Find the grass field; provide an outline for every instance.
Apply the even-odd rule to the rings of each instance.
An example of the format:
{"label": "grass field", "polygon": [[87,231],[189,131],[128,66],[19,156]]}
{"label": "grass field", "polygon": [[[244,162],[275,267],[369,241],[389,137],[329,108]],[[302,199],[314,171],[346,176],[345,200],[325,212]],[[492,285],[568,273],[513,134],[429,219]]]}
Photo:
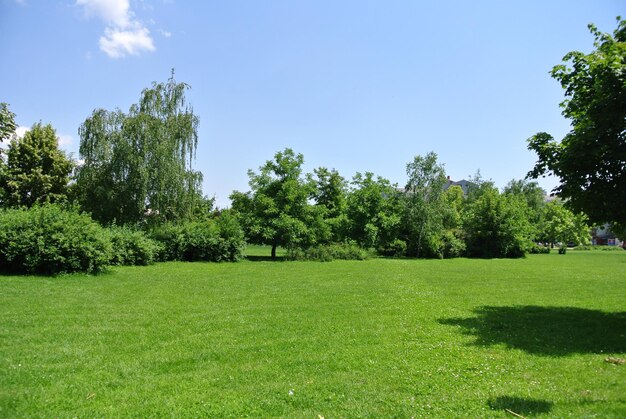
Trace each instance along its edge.
{"label": "grass field", "polygon": [[55,278],[0,276],[0,417],[48,417],[247,416],[326,417],[515,417],[511,412],[524,416],[585,417],[626,417],[626,366],[605,361],[608,357],[626,359],[626,252],[570,252],[566,255],[533,255],[521,260],[395,260],[375,259],[359,262],[270,262],[261,257],[235,264],[169,263],[145,267],[116,268],[100,276],[70,275]]}

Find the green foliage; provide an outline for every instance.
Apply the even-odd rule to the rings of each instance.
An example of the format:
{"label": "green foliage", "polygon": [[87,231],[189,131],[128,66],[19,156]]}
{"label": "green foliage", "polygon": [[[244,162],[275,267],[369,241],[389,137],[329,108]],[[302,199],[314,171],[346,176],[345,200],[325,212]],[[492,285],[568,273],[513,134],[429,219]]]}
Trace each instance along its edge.
{"label": "green foliage", "polygon": [[613,222],[626,228],[626,170],[626,21],[617,18],[617,28],[612,35],[600,32],[594,25],[588,26],[595,39],[595,50],[588,54],[574,51],[564,56],[563,64],[555,66],[552,71],[552,77],[559,81],[565,92],[565,100],[561,105],[565,117],[571,120],[572,130],[559,142],[543,131],[528,139],[528,148],[538,153],[538,162],[528,176],[534,178],[549,174],[559,177],[561,183],[555,191],[575,213],[585,212],[593,223]]}
{"label": "green foliage", "polygon": [[329,262],[335,260],[365,260],[370,257],[370,253],[366,250],[360,247],[355,243],[344,242],[346,243],[337,243],[317,245],[304,249],[289,249],[287,253],[287,259],[292,260]]}
{"label": "green foliage", "polygon": [[552,244],[560,243],[565,244],[572,243],[576,246],[589,244],[591,239],[590,232],[591,228],[587,223],[587,218],[583,213],[575,214],[565,207],[562,201],[558,200],[554,200],[546,205],[542,219],[543,219],[541,226],[540,240]]}
{"label": "green foliage", "polygon": [[505,257],[510,258],[523,257],[532,245],[531,238],[534,230],[527,217],[527,205],[524,199],[513,195],[501,195],[496,188],[483,188],[481,195],[468,204],[464,214],[463,227],[466,238],[468,256],[484,258],[500,258]]}
{"label": "green foliage", "polygon": [[533,254],[548,254],[552,251],[551,250],[550,246],[538,245],[539,244],[534,244],[529,248],[528,253]]}
{"label": "green foliage", "polygon": [[308,199],[313,192],[311,183],[304,181],[301,177],[304,160],[302,154],[297,154],[288,148],[275,154],[274,159],[266,162],[256,174],[252,169],[248,172],[251,191],[244,193],[236,191],[231,194],[232,208],[237,215],[250,242],[257,244],[267,244],[272,246],[272,257],[275,257],[276,247],[281,246],[286,248],[307,247],[315,243],[328,240],[331,233],[329,226],[323,222],[324,210],[309,204]]}
{"label": "green foliage", "polygon": [[15,133],[17,126],[15,122],[15,113],[11,112],[7,103],[1,101],[0,106],[0,142],[2,142],[7,139],[8,139]]}
{"label": "green foliage", "polygon": [[112,250],[111,265],[148,265],[153,263],[156,259],[161,249],[159,243],[148,237],[143,231],[123,226],[113,226],[108,229],[110,234],[110,238],[112,245]]}
{"label": "green foliage", "polygon": [[93,273],[101,271],[110,263],[112,249],[108,233],[87,215],[63,209],[56,205],[36,206],[30,209],[12,209],[0,211],[0,271],[24,274],[53,274],[71,272],[86,272]]}
{"label": "green foliage", "polygon": [[30,207],[36,204],[62,202],[66,201],[70,177],[74,164],[58,147],[58,140],[55,130],[50,124],[44,126],[37,122],[21,139],[14,136],[9,145],[4,180],[0,186],[4,189],[4,199],[7,206],[14,207],[24,206]]}
{"label": "green foliage", "polygon": [[386,243],[384,247],[377,248],[377,254],[388,257],[401,257],[406,255],[407,245],[405,241],[400,239],[396,239],[389,243]]}
{"label": "green foliage", "polygon": [[346,214],[348,221],[347,226],[347,237],[357,242],[361,247],[370,248],[384,248],[390,243],[397,239],[401,221],[401,204],[398,191],[388,180],[381,177],[374,178],[374,174],[366,171],[365,175],[358,173],[353,177],[352,186],[347,198],[347,205]]}
{"label": "green foliage", "polygon": [[166,83],[153,83],[152,88],[143,90],[139,103],[132,105],[127,115],[119,110],[110,112],[102,109],[95,110],[80,127],[79,132],[81,138],[80,155],[84,162],[78,172],[75,193],[82,208],[90,212],[95,219],[104,224],[116,223],[120,225],[143,223],[156,224],[170,221],[175,222],[193,219],[199,207],[203,206],[201,188],[202,175],[191,167],[196,152],[198,119],[191,107],[186,104],[185,92],[190,86],[174,81],[173,74]]}
{"label": "green foliage", "polygon": [[407,164],[406,171],[408,178],[403,197],[404,207],[403,222],[403,235],[406,239],[409,254],[418,257],[438,257],[442,256],[443,241],[441,239],[445,231],[444,223],[445,203],[443,199],[444,189],[447,179],[443,166],[437,162],[437,156],[434,152],[430,152],[424,157],[417,155],[412,162]]}
{"label": "green foliage", "polygon": [[159,259],[163,261],[211,261],[215,262],[228,261],[232,262],[240,260],[243,255],[243,249],[245,245],[244,234],[235,217],[228,212],[224,212],[214,220],[209,221],[189,222],[181,224],[167,223],[154,228],[151,233],[151,237],[161,244]]}

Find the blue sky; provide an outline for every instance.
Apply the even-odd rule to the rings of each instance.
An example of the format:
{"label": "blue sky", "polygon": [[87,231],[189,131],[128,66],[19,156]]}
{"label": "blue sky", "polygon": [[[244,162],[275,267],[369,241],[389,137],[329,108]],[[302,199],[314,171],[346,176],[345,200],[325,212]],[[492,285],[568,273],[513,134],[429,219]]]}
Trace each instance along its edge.
{"label": "blue sky", "polygon": [[[232,190],[248,190],[247,169],[255,169],[287,146],[304,155],[306,172],[320,166],[335,168],[348,180],[357,172],[371,171],[403,186],[406,164],[416,155],[435,151],[453,180],[464,179],[478,171],[501,187],[513,178],[522,179],[534,164],[535,155],[526,149],[526,139],[541,130],[560,138],[570,128],[557,106],[563,99],[563,90],[548,72],[570,50],[590,51],[594,45],[586,24],[593,22],[606,33],[615,29],[615,16],[626,14],[626,5],[622,0],[478,1],[385,1],[267,0],[263,1],[103,0],[0,0],[0,101],[9,102],[20,126],[27,127],[40,120],[55,126],[63,148],[78,158],[78,126],[97,108],[127,110],[153,81],[165,81],[174,67],[177,80],[192,85],[186,96],[200,120],[196,168],[204,173],[204,194],[215,196],[220,207],[226,206]],[[548,190],[557,184],[553,178],[539,181]]]}

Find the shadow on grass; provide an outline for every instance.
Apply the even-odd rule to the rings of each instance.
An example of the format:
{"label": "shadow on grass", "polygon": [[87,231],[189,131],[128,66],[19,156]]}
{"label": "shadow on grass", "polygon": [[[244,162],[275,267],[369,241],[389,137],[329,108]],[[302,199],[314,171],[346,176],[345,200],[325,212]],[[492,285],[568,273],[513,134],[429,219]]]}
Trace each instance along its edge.
{"label": "shadow on grass", "polygon": [[508,306],[500,307],[487,306],[474,309],[475,317],[440,319],[439,323],[463,327],[463,334],[476,336],[475,345],[487,346],[494,344],[504,344],[511,348],[520,349],[532,354],[564,356],[575,353],[626,353],[626,312],[608,312],[570,307]]}
{"label": "shadow on grass", "polygon": [[522,416],[533,415],[548,413],[552,410],[553,403],[548,401],[535,399],[506,396],[501,396],[494,399],[490,399],[488,402],[489,407],[493,410],[502,410],[515,413]]}
{"label": "shadow on grass", "polygon": [[246,256],[245,259],[246,260],[254,262],[280,262],[285,261],[285,257],[283,256],[277,256],[274,258],[270,257],[272,256],[267,256],[249,255],[251,256]]}

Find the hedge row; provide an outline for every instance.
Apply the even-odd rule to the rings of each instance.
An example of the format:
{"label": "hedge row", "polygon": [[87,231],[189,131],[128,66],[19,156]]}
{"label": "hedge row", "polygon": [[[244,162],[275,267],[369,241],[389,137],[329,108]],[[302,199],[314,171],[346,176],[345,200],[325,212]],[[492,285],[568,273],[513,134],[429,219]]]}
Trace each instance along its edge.
{"label": "hedge row", "polygon": [[241,259],[245,243],[243,233],[236,220],[226,213],[212,221],[188,223],[181,225],[167,225],[149,233],[125,227],[104,228],[87,216],[52,204],[28,209],[12,209],[0,211],[0,272],[15,274],[52,274],[76,272],[98,273],[110,265],[147,265],[157,260],[214,261],[235,261]]}

